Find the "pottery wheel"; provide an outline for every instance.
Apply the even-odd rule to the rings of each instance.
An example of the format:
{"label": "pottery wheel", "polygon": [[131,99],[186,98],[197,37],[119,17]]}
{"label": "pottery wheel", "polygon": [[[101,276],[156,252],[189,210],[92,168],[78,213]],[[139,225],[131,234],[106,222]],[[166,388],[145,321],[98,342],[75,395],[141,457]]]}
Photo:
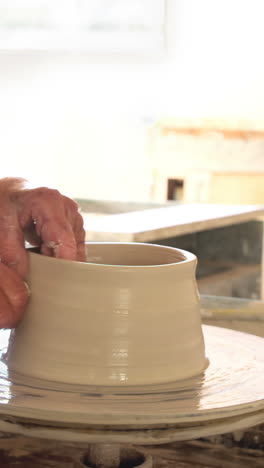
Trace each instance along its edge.
{"label": "pottery wheel", "polygon": [[190,379],[167,384],[123,387],[85,387],[33,379],[10,371],[3,358],[8,340],[8,331],[0,331],[0,339],[3,344],[0,365],[0,430],[30,436],[79,443],[126,443],[149,444],[188,439],[240,429],[263,422],[264,418],[264,339],[252,335],[211,326],[204,326],[203,330],[206,344],[206,353],[211,363],[203,375]]}

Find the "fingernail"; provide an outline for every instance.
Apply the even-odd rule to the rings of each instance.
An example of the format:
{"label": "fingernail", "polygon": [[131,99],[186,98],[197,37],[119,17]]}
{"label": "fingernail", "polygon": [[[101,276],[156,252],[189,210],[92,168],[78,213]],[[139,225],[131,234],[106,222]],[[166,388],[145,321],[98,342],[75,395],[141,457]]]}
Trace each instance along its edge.
{"label": "fingernail", "polygon": [[24,282],[23,280],[25,287],[26,285],[27,292],[28,290],[28,294],[30,297],[31,293],[30,289],[28,285],[25,281]]}

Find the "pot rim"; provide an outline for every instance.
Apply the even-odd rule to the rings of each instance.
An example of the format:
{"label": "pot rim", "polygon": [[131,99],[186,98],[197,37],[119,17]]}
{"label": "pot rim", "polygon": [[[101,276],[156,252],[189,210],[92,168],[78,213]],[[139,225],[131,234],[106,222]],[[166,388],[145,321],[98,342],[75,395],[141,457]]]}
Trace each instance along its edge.
{"label": "pot rim", "polygon": [[174,262],[157,264],[137,265],[115,264],[105,263],[87,262],[83,262],[70,260],[51,257],[44,255],[40,255],[37,248],[35,247],[27,249],[30,253],[30,256],[37,257],[41,258],[41,261],[51,262],[58,261],[61,266],[63,265],[67,266],[72,265],[78,266],[78,268],[87,268],[87,266],[92,267],[98,269],[112,269],[119,270],[123,269],[132,271],[133,270],[151,269],[155,270],[160,269],[165,269],[178,267],[185,265],[197,264],[197,257],[192,253],[182,249],[179,249],[175,247],[165,246],[157,244],[142,243],[136,242],[106,242],[108,241],[98,242],[93,241],[91,242],[85,242],[85,246],[94,245],[121,245],[146,246],[147,248],[156,247],[160,249],[166,251],[177,252],[184,258]]}

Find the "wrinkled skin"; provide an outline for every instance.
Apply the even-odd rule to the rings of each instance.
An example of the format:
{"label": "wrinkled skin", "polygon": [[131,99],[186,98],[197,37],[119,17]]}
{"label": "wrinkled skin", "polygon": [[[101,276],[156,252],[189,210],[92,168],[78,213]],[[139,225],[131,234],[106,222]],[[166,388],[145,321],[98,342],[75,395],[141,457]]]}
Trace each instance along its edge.
{"label": "wrinkled skin", "polygon": [[24,280],[27,276],[29,265],[28,254],[25,248],[25,240],[36,246],[40,246],[40,252],[45,255],[72,260],[85,261],[85,232],[83,226],[83,219],[79,213],[77,204],[72,200],[62,195],[58,191],[46,188],[23,189],[23,179],[13,179],[0,179],[0,328],[13,328],[18,324],[22,317],[29,298],[29,290]]}

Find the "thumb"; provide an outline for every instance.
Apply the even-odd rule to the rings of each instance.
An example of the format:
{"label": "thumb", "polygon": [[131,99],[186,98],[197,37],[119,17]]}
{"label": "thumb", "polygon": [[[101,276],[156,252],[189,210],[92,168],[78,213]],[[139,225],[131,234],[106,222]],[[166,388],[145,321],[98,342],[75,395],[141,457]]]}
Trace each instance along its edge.
{"label": "thumb", "polygon": [[17,272],[20,277],[25,278],[28,271],[28,256],[25,247],[24,235],[19,225],[15,206],[11,203],[5,202],[0,209],[0,261]]}
{"label": "thumb", "polygon": [[0,328],[13,328],[18,324],[22,317],[29,298],[29,291],[26,285],[16,272],[12,270],[3,264],[0,264]]}

